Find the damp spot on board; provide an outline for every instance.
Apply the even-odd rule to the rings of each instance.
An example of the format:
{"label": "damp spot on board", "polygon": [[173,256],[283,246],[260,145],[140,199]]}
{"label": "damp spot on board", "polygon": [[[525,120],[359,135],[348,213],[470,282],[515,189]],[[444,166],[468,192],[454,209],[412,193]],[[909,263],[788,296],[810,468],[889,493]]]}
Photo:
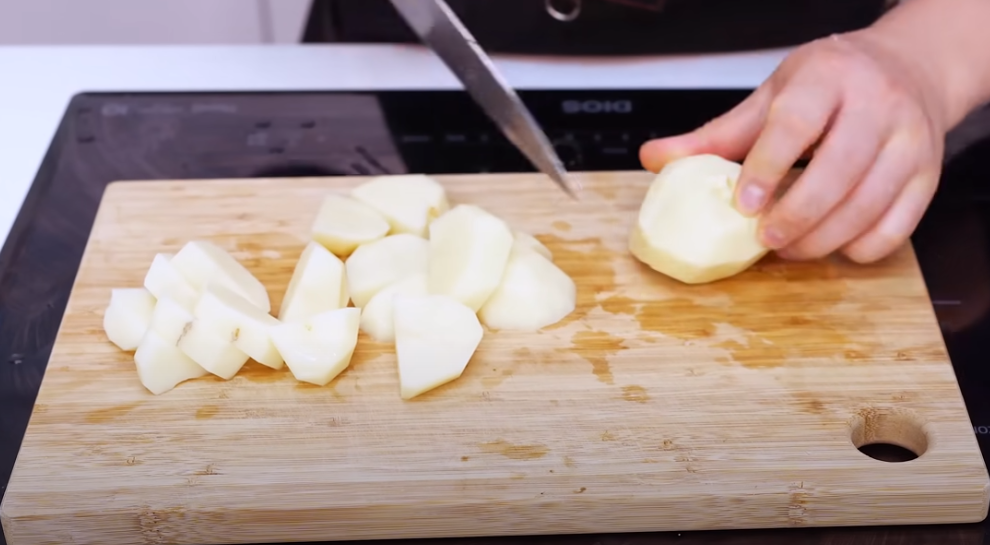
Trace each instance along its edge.
{"label": "damp spot on board", "polygon": [[[856,365],[870,360],[864,356],[886,350],[870,337],[876,328],[874,313],[859,311],[876,304],[865,294],[859,302],[850,299],[850,281],[887,276],[903,267],[903,260],[896,257],[882,264],[866,268],[834,258],[805,262],[790,262],[770,255],[739,275],[707,284],[686,285],[653,270],[632,256],[607,249],[597,237],[569,240],[551,234],[541,234],[536,237],[553,253],[555,263],[574,280],[577,286],[577,303],[573,313],[546,329],[561,328],[584,318],[594,309],[600,307],[611,314],[630,315],[640,323],[640,334],[655,342],[663,342],[672,338],[686,343],[701,342],[719,345],[725,352],[719,362],[759,370],[764,370],[804,361],[829,361]],[[614,262],[624,259],[631,273],[627,282],[636,288],[635,299],[617,289]],[[719,335],[719,324],[742,332],[728,339]]]}
{"label": "damp spot on board", "polygon": [[85,421],[90,424],[103,424],[124,417],[140,406],[141,402],[134,402],[96,410],[88,412],[85,417]]}
{"label": "damp spot on board", "polygon": [[550,451],[546,446],[538,444],[530,445],[519,445],[513,444],[502,439],[478,444],[482,452],[490,454],[498,454],[510,459],[519,460],[529,460],[542,458]]}
{"label": "damp spot on board", "polygon": [[563,458],[563,462],[565,467],[572,468],[576,466],[575,462],[572,458],[568,456],[564,456]]}
{"label": "damp spot on board", "polygon": [[560,352],[573,354],[580,357],[591,364],[593,373],[600,382],[611,385],[615,383],[609,362],[609,357],[613,356],[626,349],[623,345],[624,339],[603,331],[593,330],[583,330],[574,333],[571,339],[572,347],[556,349]]}
{"label": "damp spot on board", "polygon": [[828,409],[824,402],[822,402],[819,396],[811,392],[802,391],[798,391],[791,394],[794,403],[800,412],[813,415],[820,415],[826,413]]}
{"label": "damp spot on board", "polygon": [[761,342],[757,335],[747,334],[744,343],[734,339],[725,340],[714,345],[717,347],[725,349],[732,355],[728,358],[724,358],[723,361],[737,363],[751,369],[769,369],[782,366],[787,360],[787,352],[783,347],[776,345],[771,345]]}
{"label": "damp spot on board", "polygon": [[618,192],[618,185],[608,184],[597,184],[591,187],[591,189],[600,196],[605,199],[611,201],[617,200]]}
{"label": "damp spot on board", "polygon": [[717,331],[718,309],[707,307],[687,298],[678,297],[661,300],[645,300],[634,316],[639,323],[642,330],[675,338],[682,341],[690,341],[713,338]]}
{"label": "damp spot on board", "polygon": [[[706,284],[685,285],[663,275],[636,261],[637,279],[646,289],[642,290],[635,316],[644,332],[657,333],[687,342],[709,340],[718,341],[714,345],[728,352],[719,362],[736,364],[753,369],[770,369],[791,363],[798,359],[827,360],[855,363],[865,361],[864,354],[874,353],[882,348],[864,339],[876,328],[868,314],[836,308],[846,301],[850,289],[844,278],[856,278],[856,273],[846,273],[849,266],[830,260],[814,262],[786,262],[772,256],[737,276]],[[718,324],[724,324],[742,333],[731,339],[718,339]],[[702,304],[698,301],[715,301],[715,304]]]}
{"label": "damp spot on board", "polygon": [[219,411],[219,407],[215,405],[209,405],[198,408],[194,417],[199,420],[211,419],[217,415]]}
{"label": "damp spot on board", "polygon": [[531,349],[527,347],[523,347],[514,349],[512,353],[514,359],[523,362],[530,362],[534,360],[534,355]]}
{"label": "damp spot on board", "polygon": [[622,397],[625,401],[641,403],[646,403],[650,398],[645,388],[638,385],[630,385],[622,388]]}
{"label": "damp spot on board", "polygon": [[512,369],[498,369],[496,368],[491,370],[490,374],[482,378],[482,384],[484,388],[491,389],[500,385],[514,373]]}
{"label": "damp spot on board", "polygon": [[569,232],[572,228],[571,224],[566,221],[561,220],[557,220],[552,223],[552,227],[557,230],[564,232]]}
{"label": "damp spot on board", "polygon": [[612,314],[623,315],[635,315],[639,304],[634,300],[628,297],[621,295],[614,295],[605,299],[600,303],[603,310]]}
{"label": "damp spot on board", "polygon": [[[528,347],[512,348],[509,358],[514,364],[533,364],[550,365],[560,363],[560,359],[557,352],[549,349],[536,352]],[[499,343],[493,336],[493,343]],[[483,339],[482,343],[486,342]]]}

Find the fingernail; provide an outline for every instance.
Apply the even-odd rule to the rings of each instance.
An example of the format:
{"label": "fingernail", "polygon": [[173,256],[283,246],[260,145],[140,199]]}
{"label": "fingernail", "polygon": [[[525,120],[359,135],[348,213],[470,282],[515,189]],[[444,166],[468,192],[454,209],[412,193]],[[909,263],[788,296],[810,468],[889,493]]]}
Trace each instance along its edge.
{"label": "fingernail", "polygon": [[784,237],[780,231],[772,227],[764,228],[762,235],[762,243],[769,248],[774,249],[781,247]]}
{"label": "fingernail", "polygon": [[740,195],[740,201],[741,211],[745,214],[753,214],[757,212],[763,204],[766,194],[764,190],[758,186],[750,184],[744,187]]}

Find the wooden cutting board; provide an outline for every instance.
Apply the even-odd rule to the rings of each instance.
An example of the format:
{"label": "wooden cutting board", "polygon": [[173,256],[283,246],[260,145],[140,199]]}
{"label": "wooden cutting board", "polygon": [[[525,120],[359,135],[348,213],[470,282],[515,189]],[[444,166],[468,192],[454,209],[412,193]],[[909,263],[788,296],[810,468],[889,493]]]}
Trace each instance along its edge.
{"label": "wooden cutting board", "polygon": [[[2,508],[3,527],[11,545],[54,543],[241,543],[420,537],[973,522],[987,515],[989,479],[912,250],[907,246],[880,265],[858,266],[836,260],[791,264],[769,257],[741,276],[709,285],[683,286],[643,267],[626,252],[627,233],[652,174],[641,172],[582,174],[587,190],[581,203],[570,201],[546,178],[536,175],[440,176],[452,203],[477,203],[543,241],[578,285],[578,309],[563,322],[538,333],[487,333],[462,378],[410,402],[399,399],[394,352],[361,336],[351,367],[327,387],[312,387],[252,362],[230,382],[204,377],[155,398],[138,383],[131,356],[108,343],[100,323],[112,287],[139,286],[155,252],[174,252],[190,239],[206,239],[226,247],[266,284],[277,309],[321,198],[330,190],[350,188],[365,178],[174,181],[111,184],[104,196]],[[871,442],[898,443],[921,457],[895,464],[866,456],[856,445]]]}

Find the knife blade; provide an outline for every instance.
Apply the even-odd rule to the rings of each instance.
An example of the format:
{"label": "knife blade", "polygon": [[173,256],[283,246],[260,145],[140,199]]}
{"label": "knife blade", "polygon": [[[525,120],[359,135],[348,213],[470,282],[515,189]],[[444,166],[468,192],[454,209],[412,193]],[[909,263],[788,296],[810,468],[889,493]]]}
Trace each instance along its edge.
{"label": "knife blade", "polygon": [[577,192],[581,190],[581,183],[569,177],[561,160],[544,132],[525,105],[496,68],[494,64],[455,14],[443,0],[390,0],[394,7],[423,42],[433,50],[462,83],[469,94],[505,135],[527,158],[531,163],[555,182],[573,198],[577,198]]}

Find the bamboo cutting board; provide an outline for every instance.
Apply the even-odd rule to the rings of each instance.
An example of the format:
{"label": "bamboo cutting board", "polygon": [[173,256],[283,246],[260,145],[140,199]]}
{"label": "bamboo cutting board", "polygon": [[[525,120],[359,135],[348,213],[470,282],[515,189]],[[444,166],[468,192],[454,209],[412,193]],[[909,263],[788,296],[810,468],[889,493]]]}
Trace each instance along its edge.
{"label": "bamboo cutting board", "polygon": [[[11,544],[248,543],[414,537],[975,522],[987,515],[989,479],[912,250],[906,247],[881,264],[860,267],[837,260],[789,264],[770,257],[736,278],[703,286],[678,285],[641,265],[626,252],[627,232],[652,174],[642,172],[584,174],[585,199],[574,203],[541,175],[440,176],[452,203],[477,203],[543,241],[578,285],[578,309],[564,321],[536,334],[488,332],[462,378],[412,401],[400,400],[394,354],[388,346],[372,343],[362,334],[350,368],[327,387],[310,386],[251,362],[233,380],[197,379],[156,398],[140,387],[131,358],[107,341],[100,323],[112,287],[139,286],[155,252],[175,252],[190,239],[208,239],[228,249],[267,285],[276,310],[321,200],[328,191],[353,187],[365,178],[142,182],[111,185],[104,196],[2,508],[3,527]],[[856,448],[877,441],[904,446],[921,456],[903,464],[875,460]]]}

